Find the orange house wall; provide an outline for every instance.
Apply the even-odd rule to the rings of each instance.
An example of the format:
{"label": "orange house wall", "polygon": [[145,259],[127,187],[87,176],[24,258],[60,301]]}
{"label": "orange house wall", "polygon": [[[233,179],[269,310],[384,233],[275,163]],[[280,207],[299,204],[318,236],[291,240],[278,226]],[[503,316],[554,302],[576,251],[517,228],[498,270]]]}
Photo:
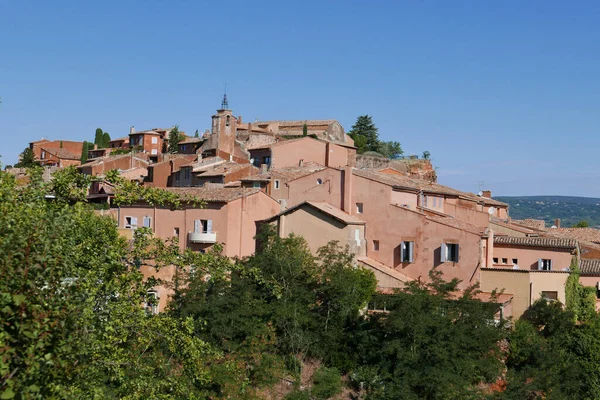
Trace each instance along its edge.
{"label": "orange house wall", "polygon": [[282,144],[272,147],[271,157],[272,155],[271,164],[272,168],[279,168],[299,165],[300,160],[307,162],[312,161],[325,166],[325,150],[326,144],[311,138],[306,138],[301,140],[292,142],[288,144]]}
{"label": "orange house wall", "polygon": [[512,259],[517,258],[520,269],[538,270],[538,259],[552,259],[552,270],[558,271],[559,270],[570,267],[573,256],[568,250],[554,250],[530,248],[520,248],[498,245],[494,245],[493,256],[494,258],[498,258],[499,263],[502,264],[502,258],[508,258],[508,268],[513,268]]}

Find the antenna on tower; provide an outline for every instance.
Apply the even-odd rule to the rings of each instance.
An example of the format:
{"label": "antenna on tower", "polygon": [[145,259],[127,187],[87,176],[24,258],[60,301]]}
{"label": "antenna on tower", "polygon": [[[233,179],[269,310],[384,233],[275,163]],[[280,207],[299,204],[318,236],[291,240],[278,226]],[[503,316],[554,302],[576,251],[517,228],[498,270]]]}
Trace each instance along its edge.
{"label": "antenna on tower", "polygon": [[229,109],[228,103],[226,90],[227,90],[228,83],[224,82],[224,96],[222,101],[221,108],[222,109],[224,110]]}
{"label": "antenna on tower", "polygon": [[478,180],[480,181],[475,181],[475,183],[478,188],[478,192],[481,192],[484,186],[484,181]]}

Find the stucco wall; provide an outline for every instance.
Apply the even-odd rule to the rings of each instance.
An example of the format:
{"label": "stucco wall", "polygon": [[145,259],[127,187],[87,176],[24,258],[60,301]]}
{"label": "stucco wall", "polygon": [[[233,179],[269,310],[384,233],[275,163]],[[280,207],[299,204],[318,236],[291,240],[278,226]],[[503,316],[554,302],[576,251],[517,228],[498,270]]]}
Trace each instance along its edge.
{"label": "stucco wall", "polygon": [[[304,201],[311,201],[326,202],[338,208],[342,208],[343,193],[342,182],[342,171],[330,168],[327,168],[312,174],[281,185],[281,192],[272,191],[272,197],[277,199],[282,198],[287,200],[288,207],[298,204]],[[318,178],[322,183],[318,185]]]}
{"label": "stucco wall", "polygon": [[404,205],[408,205],[410,209],[415,210],[417,209],[418,201],[418,194],[412,193],[397,191],[391,190],[391,204],[394,204],[400,206]]}
{"label": "stucco wall", "polygon": [[505,293],[513,294],[513,316],[515,319],[520,317],[531,304],[541,297],[541,291],[554,291],[558,292],[558,301],[565,304],[565,285],[569,274],[565,272],[540,272],[505,270],[498,270],[482,269],[480,286],[482,291],[487,292],[503,289]]}
{"label": "stucco wall", "polygon": [[480,227],[488,227],[489,223],[489,214],[469,208],[457,205],[449,204],[445,206],[444,211],[447,214],[451,215],[457,219],[474,225]]}
{"label": "stucco wall", "polygon": [[[296,235],[304,237],[313,253],[316,253],[319,248],[334,240],[338,241],[341,246],[349,245],[353,253],[360,256],[365,254],[364,225],[347,225],[326,214],[319,211],[307,205],[305,205],[280,218],[279,225],[283,227],[280,233],[285,237],[292,233]],[[359,244],[355,239],[355,230],[359,229]]]}
{"label": "stucco wall", "polygon": [[518,264],[521,269],[538,270],[538,259],[552,259],[552,270],[557,271],[570,267],[573,256],[569,250],[555,250],[531,248],[520,248],[498,245],[494,245],[493,257],[498,259],[499,264],[502,264],[502,258],[508,258],[508,266],[512,267],[512,259],[515,258],[518,260]]}
{"label": "stucco wall", "polygon": [[327,162],[327,166],[334,167],[343,167],[348,165],[348,149],[342,146],[337,145],[332,143],[327,143],[329,150],[329,156]]}
{"label": "stucco wall", "polygon": [[288,144],[282,143],[272,147],[272,167],[279,168],[299,165],[300,160],[307,162],[312,161],[325,166],[326,143],[307,137],[297,141],[292,141]]}
{"label": "stucco wall", "polygon": [[[360,177],[354,176],[352,206],[355,211],[356,203],[363,202],[363,212],[360,216],[367,224],[366,234],[367,238],[367,256],[384,264],[393,267],[413,279],[421,278],[427,280],[431,269],[436,268],[443,273],[445,279],[457,278],[463,281],[460,287],[464,287],[478,279],[477,269],[480,258],[479,251],[480,239],[479,235],[429,220],[423,214],[390,204],[391,196],[391,187]],[[445,242],[459,243],[459,259],[458,263],[448,262],[440,263],[441,245]],[[414,263],[400,263],[400,250],[402,241],[414,241]],[[379,251],[374,250],[374,240],[379,240]]]}

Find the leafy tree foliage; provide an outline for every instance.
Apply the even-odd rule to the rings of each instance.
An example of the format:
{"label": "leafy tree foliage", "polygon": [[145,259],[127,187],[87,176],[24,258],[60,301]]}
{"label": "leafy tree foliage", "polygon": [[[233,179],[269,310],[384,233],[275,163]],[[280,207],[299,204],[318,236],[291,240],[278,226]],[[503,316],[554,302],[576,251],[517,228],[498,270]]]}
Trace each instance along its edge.
{"label": "leafy tree foliage", "polygon": [[20,155],[20,157],[19,162],[15,164],[16,169],[17,168],[30,168],[35,167],[40,165],[39,161],[36,160],[35,155],[30,147],[26,147]]}
{"label": "leafy tree foliage", "polygon": [[429,151],[427,151],[427,150],[423,152],[422,157],[423,159],[428,160],[429,160],[431,155]]}
{"label": "leafy tree foliage", "polygon": [[178,145],[185,137],[182,133],[181,134],[177,125],[175,125],[173,129],[170,131],[168,139],[168,143],[167,152],[170,153],[177,153],[178,151]]}
{"label": "leafy tree foliage", "polygon": [[88,154],[89,150],[93,148],[93,144],[86,141],[84,141],[82,147],[82,151],[80,160],[82,164],[86,163],[88,159]]}
{"label": "leafy tree foliage", "polygon": [[362,115],[357,118],[356,122],[348,133],[354,141],[358,153],[375,152],[380,154],[388,158],[396,158],[404,153],[399,142],[394,141],[386,142],[380,141],[378,135],[378,129],[373,122],[372,117],[368,115]]}
{"label": "leafy tree foliage", "polygon": [[303,136],[307,136],[308,134],[308,127],[306,123],[304,124],[303,125]]}
{"label": "leafy tree foliage", "polygon": [[572,312],[564,309],[559,302],[549,302],[541,298],[526,312],[521,320],[516,322],[514,331],[510,336],[510,351],[506,362],[508,369],[506,390],[498,394],[496,398],[507,399],[596,399],[600,397],[600,320],[596,314],[590,320],[583,322],[576,322]]}
{"label": "leafy tree foliage", "polygon": [[585,220],[582,220],[575,224],[571,227],[578,228],[584,228],[589,227],[589,223]]}

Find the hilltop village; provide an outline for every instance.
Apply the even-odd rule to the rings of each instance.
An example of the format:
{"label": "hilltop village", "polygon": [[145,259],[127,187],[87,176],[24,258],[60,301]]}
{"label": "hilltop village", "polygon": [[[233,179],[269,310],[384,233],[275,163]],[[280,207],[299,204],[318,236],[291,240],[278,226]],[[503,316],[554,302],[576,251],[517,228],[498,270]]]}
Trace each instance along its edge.
{"label": "hilltop village", "polygon": [[[232,113],[225,98],[220,109],[213,115],[210,131],[190,136],[180,133],[176,145],[168,142],[175,127],[138,130],[131,127],[128,135],[110,141],[104,148],[89,148],[82,164],[81,154],[86,148],[83,142],[44,139],[30,143],[29,147],[35,158],[49,173],[58,168],[74,166],[83,174],[95,178],[86,199],[99,206],[99,213],[113,216],[122,234],[131,239],[134,229],[145,227],[162,239],[177,237],[180,248],[204,253],[218,243],[228,257],[244,257],[255,253],[257,229],[266,224],[274,226],[281,238],[292,234],[304,237],[313,252],[333,240],[348,247],[354,255],[356,264],[375,273],[380,293],[389,293],[413,280],[427,281],[432,268],[442,272],[444,279],[459,278],[462,289],[479,282],[483,298],[492,298],[492,292],[499,290],[501,294],[493,297],[499,306],[499,317],[519,317],[540,297],[565,303],[565,283],[575,267],[579,267],[581,284],[597,287],[600,277],[600,235],[598,230],[587,228],[562,229],[558,220],[552,228],[537,220],[511,220],[508,205],[493,199],[491,191],[485,190],[477,194],[460,191],[437,183],[435,173],[429,161],[414,157],[398,160],[359,154],[353,140],[337,120],[279,120],[247,122]],[[207,205],[202,208],[187,205],[175,210],[139,202],[126,206],[116,206],[114,185],[104,179],[109,171],[117,171],[122,178],[148,186],[203,200]],[[151,311],[160,313],[166,305],[171,291],[167,285],[158,285],[151,290],[159,303]],[[143,272],[146,277],[155,276],[169,282],[175,269],[164,268],[157,272],[145,265]],[[23,173],[17,167],[11,173]]]}

